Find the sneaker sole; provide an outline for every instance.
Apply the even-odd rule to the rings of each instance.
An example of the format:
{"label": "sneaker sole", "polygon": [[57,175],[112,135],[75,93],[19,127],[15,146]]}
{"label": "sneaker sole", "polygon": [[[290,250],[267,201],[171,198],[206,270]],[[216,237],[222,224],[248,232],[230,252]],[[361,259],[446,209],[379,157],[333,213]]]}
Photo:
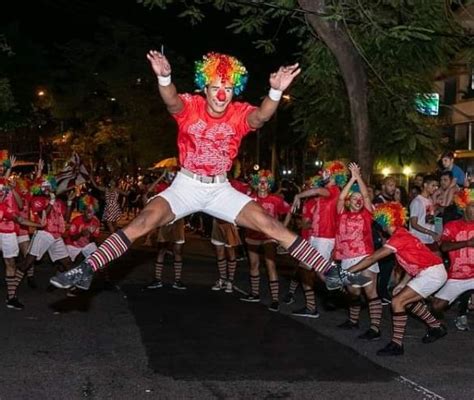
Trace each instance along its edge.
{"label": "sneaker sole", "polygon": [[257,303],[261,301],[259,299],[257,300],[239,299],[242,300],[240,301],[251,303]]}
{"label": "sneaker sole", "polygon": [[55,278],[51,278],[50,280],[50,284],[51,284],[57,288],[64,289],[68,289],[72,287],[74,285],[66,285],[59,282],[55,280],[53,279]]}
{"label": "sneaker sole", "polygon": [[187,290],[187,288],[179,287],[172,286],[173,289],[180,290]]}
{"label": "sneaker sole", "polygon": [[271,312],[279,312],[279,309],[273,309],[269,308],[267,309]]}
{"label": "sneaker sole", "polygon": [[355,284],[349,285],[355,288],[363,288],[370,285],[373,282],[371,281],[370,281],[366,283],[361,285],[359,284]]}
{"label": "sneaker sole", "polygon": [[316,319],[320,317],[319,313],[318,315],[299,314],[292,314],[292,316],[295,316],[309,318]]}
{"label": "sneaker sole", "polygon": [[21,308],[9,305],[6,305],[7,308],[19,311],[21,311],[24,309],[22,308]]}

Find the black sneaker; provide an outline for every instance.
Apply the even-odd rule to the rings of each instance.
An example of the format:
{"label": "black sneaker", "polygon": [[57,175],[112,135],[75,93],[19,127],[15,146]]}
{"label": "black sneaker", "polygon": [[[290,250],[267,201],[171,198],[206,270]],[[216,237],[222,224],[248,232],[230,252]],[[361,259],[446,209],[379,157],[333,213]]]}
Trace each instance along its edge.
{"label": "black sneaker", "polygon": [[12,309],[18,310],[22,310],[24,309],[24,305],[19,301],[17,297],[14,297],[10,299],[7,299],[6,303],[6,307]]}
{"label": "black sneaker", "polygon": [[94,274],[92,267],[84,260],[80,265],[68,271],[62,273],[58,273],[50,279],[50,283],[59,288],[64,289],[68,289],[74,286],[87,291],[90,287]]}
{"label": "black sneaker", "polygon": [[245,296],[240,298],[241,301],[254,303],[259,302],[260,302],[260,297],[257,295],[256,295],[249,294]]}
{"label": "black sneaker", "polygon": [[315,309],[312,311],[305,307],[299,310],[293,311],[292,314],[294,316],[304,317],[308,318],[312,318],[314,319],[319,318],[320,315],[317,309]]}
{"label": "black sneaker", "polygon": [[179,290],[185,290],[188,288],[179,280],[177,280],[173,283],[172,288]]}
{"label": "black sneaker", "polygon": [[294,294],[290,292],[286,294],[283,299],[283,302],[288,305],[293,304],[295,301]]}
{"label": "black sneaker", "polygon": [[343,283],[340,274],[340,267],[336,264],[332,264],[332,266],[330,270],[325,274],[325,284],[327,289],[331,291],[340,289],[343,287]]}
{"label": "black sneaker", "polygon": [[37,289],[38,287],[35,280],[33,276],[29,276],[28,278],[27,276],[27,284],[29,288],[33,289]]}
{"label": "black sneaker", "polygon": [[447,330],[445,326],[444,325],[440,325],[440,327],[434,328],[429,328],[426,334],[422,337],[422,342],[426,344],[434,342],[439,339],[443,337],[447,334]]}
{"label": "black sneaker", "polygon": [[376,354],[379,356],[399,356],[404,354],[404,350],[403,346],[393,342],[389,342],[383,349],[378,350]]}
{"label": "black sneaker", "polygon": [[348,330],[359,329],[359,323],[357,322],[353,322],[349,320],[347,320],[342,323],[336,326],[339,328],[344,330]]}
{"label": "black sneaker", "polygon": [[268,310],[274,312],[278,312],[279,310],[279,302],[275,301],[273,301],[268,308]]}
{"label": "black sneaker", "polygon": [[148,289],[153,289],[162,288],[163,286],[163,284],[161,280],[154,279],[150,284],[145,287]]}
{"label": "black sneaker", "polygon": [[358,336],[359,339],[370,341],[375,341],[380,340],[381,336],[381,334],[379,330],[376,330],[372,328],[370,328],[364,333]]}

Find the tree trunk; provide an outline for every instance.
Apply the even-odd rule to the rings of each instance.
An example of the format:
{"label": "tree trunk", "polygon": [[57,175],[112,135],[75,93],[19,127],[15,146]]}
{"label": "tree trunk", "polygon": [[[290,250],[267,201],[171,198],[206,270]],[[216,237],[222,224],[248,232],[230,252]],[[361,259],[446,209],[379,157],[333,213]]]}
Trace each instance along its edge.
{"label": "tree trunk", "polygon": [[[368,87],[367,76],[363,60],[344,29],[342,25],[325,19],[315,14],[306,14],[306,18],[308,22],[317,34],[335,56],[345,83],[350,106],[352,133],[355,157],[360,166],[364,176],[369,179],[372,173],[373,161],[370,148],[370,139],[368,105]],[[323,13],[325,10],[325,0],[298,0],[299,5],[305,10],[313,12]]]}

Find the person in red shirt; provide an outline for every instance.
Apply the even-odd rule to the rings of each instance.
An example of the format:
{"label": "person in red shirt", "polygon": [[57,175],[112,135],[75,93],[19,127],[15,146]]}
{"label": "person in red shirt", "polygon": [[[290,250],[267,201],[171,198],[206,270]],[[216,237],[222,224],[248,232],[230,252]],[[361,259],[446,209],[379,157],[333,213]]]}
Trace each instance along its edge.
{"label": "person in red shirt", "polygon": [[66,246],[70,259],[74,262],[77,260],[78,256],[85,258],[94,252],[97,248],[95,241],[100,236],[100,222],[95,215],[99,209],[99,204],[97,199],[89,195],[83,195],[78,202],[78,209],[81,213],[81,214],[72,219],[65,240]]}
{"label": "person in red shirt", "polygon": [[[335,253],[334,258],[341,261],[342,270],[346,270],[374,252],[372,236],[372,219],[373,206],[367,190],[367,186],[361,176],[359,166],[353,162],[347,166],[351,173],[351,178],[340,193],[337,205],[338,218],[336,224]],[[380,324],[382,316],[382,304],[377,292],[377,276],[379,272],[379,265],[375,263],[361,273],[372,281],[363,288],[367,299],[370,318],[370,328],[358,338],[368,340],[376,340],[380,338]],[[359,319],[361,308],[360,296],[362,290],[348,285],[347,290],[350,295],[349,319],[342,323],[339,327],[347,330],[359,328]]]}
{"label": "person in red shirt", "polygon": [[[448,222],[444,227],[441,239],[441,249],[449,254],[450,266],[448,270],[448,279],[445,284],[434,296],[432,307],[435,311],[439,313],[447,309],[449,305],[462,294],[474,289],[474,189],[465,189],[454,195],[454,202],[459,210],[463,213],[463,218],[458,220]],[[459,310],[459,315],[456,320],[456,326],[461,330],[468,330],[467,317],[467,308],[464,307]]]}
{"label": "person in red shirt", "polygon": [[17,268],[15,259],[19,254],[19,248],[17,238],[18,228],[19,224],[26,226],[40,227],[44,226],[44,220],[40,223],[34,223],[21,216],[17,202],[21,202],[17,193],[11,189],[7,180],[0,177],[0,250],[2,253],[6,269],[5,274],[5,278],[7,289],[7,297],[6,306],[11,309],[22,310],[25,306],[18,300],[17,293],[18,287],[23,277],[23,273]]}
{"label": "person in red shirt", "polygon": [[262,127],[276,112],[283,92],[301,72],[298,64],[282,67],[270,75],[269,82],[271,89],[260,105],[255,107],[245,102],[233,101],[233,97],[241,94],[247,81],[247,71],[241,62],[235,58],[224,54],[209,53],[196,63],[195,82],[204,94],[178,94],[176,87],[171,81],[171,65],[163,54],[155,50],[148,52],[147,57],[158,80],[158,88],[162,99],[178,126],[177,141],[181,168],[171,186],[150,202],[129,225],[113,234],[81,265],[68,272],[57,275],[50,280],[52,284],[61,288],[79,287],[86,290],[91,283],[93,274],[127,251],[132,242],[156,228],[178,220],[193,213],[201,211],[229,222],[261,232],[277,241],[309,269],[325,272],[332,266],[306,241],[285,227],[248,196],[232,188],[227,178],[227,173],[231,168],[233,159],[237,156],[241,140],[250,132]]}
{"label": "person in red shirt", "polygon": [[[267,270],[272,301],[268,310],[275,312],[279,311],[279,284],[278,275],[276,269],[276,248],[277,244],[275,240],[261,232],[248,229],[245,232],[245,239],[248,251],[250,267],[250,278],[251,290],[249,294],[241,298],[242,301],[249,302],[260,302],[260,277],[259,270],[260,258],[258,250],[261,245],[263,248],[265,265]],[[256,191],[251,197],[270,215],[274,218],[285,216],[284,226],[288,225],[291,215],[291,206],[284,201],[283,197],[269,193],[274,184],[274,177],[270,170],[261,170],[252,176],[252,185]]]}
{"label": "person in red shirt", "polygon": [[380,356],[396,356],[404,354],[403,339],[406,328],[408,311],[422,319],[428,326],[428,331],[422,339],[422,343],[430,343],[446,335],[446,328],[431,314],[423,300],[443,286],[447,278],[447,274],[441,258],[435,254],[424,244],[404,227],[406,220],[406,211],[399,203],[385,203],[377,206],[374,212],[374,219],[390,237],[382,247],[349,269],[352,274],[365,270],[376,262],[389,254],[394,253],[398,262],[405,274],[397,286],[393,289],[392,312],[393,333],[391,341],[376,353]]}

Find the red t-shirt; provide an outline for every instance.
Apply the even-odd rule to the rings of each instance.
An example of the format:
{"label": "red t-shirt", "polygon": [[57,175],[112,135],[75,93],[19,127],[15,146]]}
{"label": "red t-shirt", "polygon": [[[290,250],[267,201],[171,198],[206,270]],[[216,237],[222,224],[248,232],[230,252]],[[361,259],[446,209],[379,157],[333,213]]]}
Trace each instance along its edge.
{"label": "red t-shirt", "polygon": [[374,250],[372,234],[372,214],[365,207],[359,212],[344,211],[338,215],[335,245],[335,258],[339,260],[353,258],[365,255],[372,254]]}
{"label": "red t-shirt", "polygon": [[13,196],[13,193],[10,191],[6,196],[2,203],[3,214],[3,218],[0,219],[0,233],[18,233],[18,225],[14,222],[13,218],[19,214],[18,206]]}
{"label": "red t-shirt", "polygon": [[411,276],[415,276],[423,270],[436,265],[443,264],[442,259],[436,255],[416,237],[410,233],[405,228],[401,227],[396,229],[392,236],[387,241],[384,246],[388,247],[395,252],[395,256],[401,267]]}
{"label": "red t-shirt", "polygon": [[310,198],[303,202],[303,205],[301,210],[301,214],[302,222],[303,226],[309,225],[309,228],[301,228],[301,237],[307,240],[312,236],[312,230],[311,226],[313,218],[314,210],[316,206],[316,203],[318,200],[317,196],[313,198]]}
{"label": "red t-shirt", "polygon": [[335,238],[336,230],[337,204],[340,192],[339,186],[334,185],[326,188],[330,193],[328,197],[317,197],[317,201],[315,205],[312,224],[312,236],[319,238],[328,238],[332,239]]}
{"label": "red t-shirt", "polygon": [[247,103],[237,102],[231,102],[222,117],[216,118],[209,115],[206,109],[206,100],[200,95],[181,94],[180,97],[184,103],[184,109],[173,115],[178,125],[178,137],[177,141],[179,152],[179,160],[181,166],[197,174],[211,176],[225,173],[231,169],[233,160],[237,155],[242,138],[253,129],[247,122],[247,117],[256,108]]}
{"label": "red t-shirt", "polygon": [[[469,279],[474,278],[474,247],[465,247],[457,250],[453,250],[449,252],[450,263],[450,267],[448,271],[448,279]],[[474,238],[474,221],[456,220],[447,223],[444,227],[442,237],[442,241],[447,242],[454,242],[465,241]]]}
{"label": "red t-shirt", "polygon": [[[275,218],[281,215],[287,214],[291,210],[291,206],[280,196],[271,194],[265,197],[260,197],[256,194],[251,195],[252,199],[262,206],[268,214]],[[260,232],[247,229],[246,232],[246,237],[256,240],[266,240],[271,239]]]}
{"label": "red t-shirt", "polygon": [[[86,246],[91,242],[90,238],[97,238],[100,233],[100,221],[94,216],[90,221],[86,222],[83,215],[79,215],[74,218],[71,222],[69,229],[67,238],[65,239],[65,243],[76,247],[82,248]],[[91,233],[89,237],[84,236],[80,236],[76,241],[71,238],[87,229],[89,229]]]}
{"label": "red t-shirt", "polygon": [[[30,202],[32,198],[31,194],[26,194],[21,196],[23,204],[23,208],[19,211],[19,215],[23,218],[27,220],[31,219],[30,218]],[[25,235],[29,235],[29,230],[27,226],[19,225],[18,230],[18,235],[20,236]]]}

